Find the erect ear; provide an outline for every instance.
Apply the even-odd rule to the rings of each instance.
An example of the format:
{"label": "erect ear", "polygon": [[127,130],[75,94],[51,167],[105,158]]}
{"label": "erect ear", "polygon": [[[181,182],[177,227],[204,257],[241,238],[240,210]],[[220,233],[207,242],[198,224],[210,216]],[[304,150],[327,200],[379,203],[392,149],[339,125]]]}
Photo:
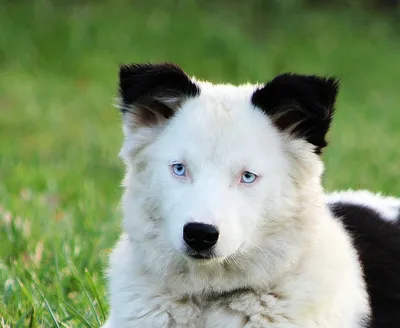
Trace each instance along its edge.
{"label": "erect ear", "polygon": [[333,116],[335,103],[339,88],[339,81],[332,77],[328,78],[311,75],[284,74],[276,77],[254,92],[251,100],[254,105],[259,108],[269,116],[277,127],[282,131],[306,140],[315,146],[315,151],[318,155],[327,144],[326,137]]}
{"label": "erect ear", "polygon": [[125,117],[125,122],[130,128],[143,127],[149,127],[161,124],[166,120],[172,117],[185,99],[199,95],[200,91],[199,87],[192,81],[180,67],[171,63],[165,63],[161,64],[141,64],[121,65],[119,75],[119,90],[121,101],[120,108]]}

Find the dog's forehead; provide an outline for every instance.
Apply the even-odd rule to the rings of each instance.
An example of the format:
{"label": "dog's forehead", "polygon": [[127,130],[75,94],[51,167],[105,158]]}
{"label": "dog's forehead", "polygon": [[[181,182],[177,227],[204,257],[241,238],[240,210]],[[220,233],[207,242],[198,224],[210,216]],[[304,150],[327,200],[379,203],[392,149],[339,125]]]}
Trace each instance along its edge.
{"label": "dog's forehead", "polygon": [[258,87],[257,85],[249,84],[237,85],[239,86],[228,84],[213,84],[206,82],[200,82],[200,96],[196,99],[202,103],[212,111],[223,113],[228,113],[234,111],[242,111],[251,105],[251,98],[254,92]]}
{"label": "dog's forehead", "polygon": [[226,84],[221,84],[215,85],[206,82],[202,82],[200,95],[194,98],[189,98],[179,111],[178,116],[180,116],[185,123],[193,126],[211,128],[228,130],[229,127],[234,127],[239,133],[239,128],[246,126],[246,122],[250,123],[256,116],[260,116],[260,112],[257,112],[251,102],[251,97],[256,89],[256,85],[245,85],[237,86]]}
{"label": "dog's forehead", "polygon": [[257,153],[259,158],[264,157],[259,153],[268,154],[275,153],[279,145],[278,131],[272,124],[271,120],[251,103],[251,97],[257,86],[251,85],[236,86],[230,85],[213,85],[206,83],[198,97],[187,100],[177,114],[175,118],[167,128],[168,143],[172,142],[178,151],[182,151],[190,157],[196,157],[201,156],[209,158],[239,161],[251,158]]}
{"label": "dog's forehead", "polygon": [[200,83],[201,91],[199,96],[188,100],[178,112],[178,116],[183,125],[190,126],[190,131],[197,131],[210,136],[210,132],[219,139],[221,136],[230,137],[230,139],[241,138],[245,135],[251,139],[251,135],[268,133],[268,130],[274,130],[270,118],[266,116],[264,112],[258,109],[253,105],[251,100],[255,90],[257,90],[258,85],[247,84],[238,86],[226,84],[219,84],[215,85],[207,82]]}

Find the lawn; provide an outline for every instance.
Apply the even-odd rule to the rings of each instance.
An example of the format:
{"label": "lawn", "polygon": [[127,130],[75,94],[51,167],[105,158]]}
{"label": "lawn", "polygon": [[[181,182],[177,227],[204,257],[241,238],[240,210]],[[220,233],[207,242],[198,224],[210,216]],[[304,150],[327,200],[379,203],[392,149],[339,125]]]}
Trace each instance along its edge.
{"label": "lawn", "polygon": [[117,156],[122,137],[120,115],[112,105],[115,96],[118,65],[124,62],[173,61],[178,63],[190,74],[207,80],[238,83],[250,81],[267,81],[275,75],[286,71],[335,75],[341,78],[342,89],[338,102],[337,113],[330,136],[330,145],[324,155],[326,164],[325,185],[328,190],[348,188],[366,188],[396,195],[400,195],[400,26],[395,19],[376,12],[372,15],[355,9],[299,9],[293,0],[289,6],[266,6],[264,2],[249,1],[241,6],[238,1],[214,3],[210,1],[72,1],[68,2],[50,1],[0,1],[0,327],[98,327],[104,320],[108,310],[104,274],[108,254],[119,233],[121,219],[119,207],[120,183],[125,169]]}

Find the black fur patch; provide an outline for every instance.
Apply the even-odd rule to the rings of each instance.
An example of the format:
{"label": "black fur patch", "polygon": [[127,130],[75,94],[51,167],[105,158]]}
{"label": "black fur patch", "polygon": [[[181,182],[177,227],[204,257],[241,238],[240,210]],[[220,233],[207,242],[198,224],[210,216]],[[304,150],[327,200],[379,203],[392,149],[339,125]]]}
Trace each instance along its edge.
{"label": "black fur patch", "polygon": [[263,110],[267,115],[271,117],[277,127],[282,131],[288,131],[294,135],[305,139],[316,147],[315,152],[320,154],[322,149],[327,145],[325,138],[330,126],[334,110],[334,107],[339,87],[339,82],[334,78],[327,78],[310,75],[284,74],[276,77],[261,88],[255,91],[251,100],[253,104]]}
{"label": "black fur patch", "polygon": [[367,327],[370,328],[396,328],[400,327],[400,227],[398,223],[385,221],[376,211],[366,206],[338,202],[334,204],[330,205],[332,212],[341,219],[345,227],[352,237],[362,263],[368,290],[370,296],[373,315],[371,322]]}
{"label": "black fur patch", "polygon": [[[139,124],[145,124],[149,125],[154,124],[158,121],[160,117],[166,119],[172,117],[184,98],[190,97],[194,97],[200,94],[200,89],[187,75],[179,66],[171,63],[165,63],[161,64],[141,64],[121,65],[119,75],[119,92],[122,99],[121,112],[129,112],[136,115]],[[173,101],[168,101],[172,99],[176,99]]]}

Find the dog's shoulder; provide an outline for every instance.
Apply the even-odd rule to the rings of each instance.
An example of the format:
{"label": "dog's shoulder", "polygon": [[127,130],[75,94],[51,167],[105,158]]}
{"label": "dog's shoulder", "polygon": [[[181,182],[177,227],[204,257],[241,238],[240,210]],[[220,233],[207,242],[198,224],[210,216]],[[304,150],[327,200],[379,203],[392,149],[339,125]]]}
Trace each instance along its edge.
{"label": "dog's shoulder", "polygon": [[373,327],[397,327],[400,320],[400,206],[400,199],[374,194],[364,191],[354,192],[350,191],[328,195],[327,199],[330,209],[336,218],[340,219],[346,230],[352,237],[353,243],[357,250],[362,264],[370,298],[373,315]]}
{"label": "dog's shoulder", "polygon": [[366,190],[348,190],[344,191],[334,192],[326,195],[326,201],[335,214],[337,213],[341,215],[345,214],[349,215],[353,213],[352,217],[354,217],[354,211],[348,212],[349,209],[355,207],[359,208],[365,214],[369,209],[369,213],[376,218],[386,221],[398,222],[400,219],[400,198],[393,197],[371,192]]}

